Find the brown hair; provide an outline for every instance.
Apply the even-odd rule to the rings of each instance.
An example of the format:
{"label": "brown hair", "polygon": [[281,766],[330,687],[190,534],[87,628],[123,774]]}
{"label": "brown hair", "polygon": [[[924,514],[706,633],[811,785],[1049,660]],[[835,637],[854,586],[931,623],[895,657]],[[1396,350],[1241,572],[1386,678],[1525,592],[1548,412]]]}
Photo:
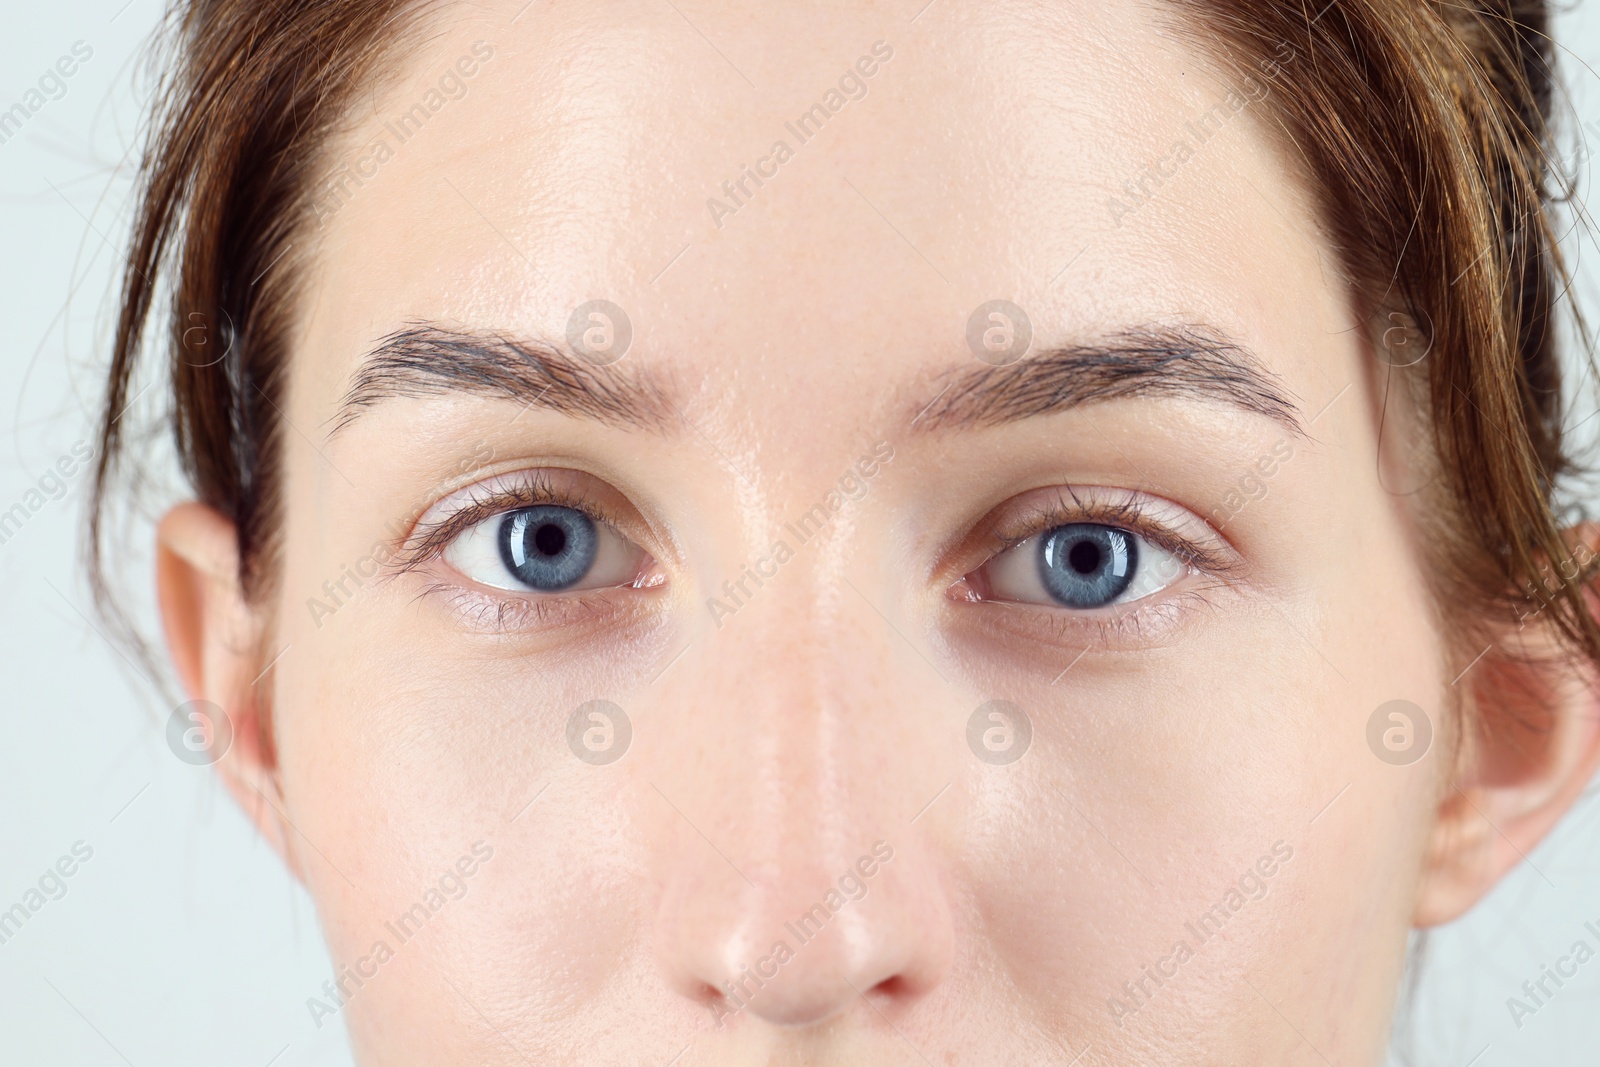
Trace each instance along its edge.
{"label": "brown hair", "polygon": [[264,601],[273,580],[282,397],[289,363],[286,339],[296,298],[295,272],[320,173],[322,149],[343,123],[351,98],[401,46],[426,5],[414,0],[174,0],[153,58],[161,85],[145,136],[136,211],[99,431],[99,450],[88,519],[87,566],[98,606],[140,651],[144,649],[111,597],[104,561],[109,492],[126,459],[124,414],[163,275],[170,274],[170,304],[154,324],[164,328],[169,420],[181,469],[199,499],[236,524],[242,588],[250,599]]}
{"label": "brown hair", "polygon": [[[1440,482],[1424,510],[1436,597],[1455,637],[1468,619],[1501,626],[1532,606],[1548,614],[1573,649],[1600,662],[1600,632],[1566,566],[1574,553],[1553,509],[1557,483],[1574,469],[1565,443],[1554,315],[1565,281],[1550,219],[1552,52],[1541,0],[1173,0],[1191,35],[1227,68],[1274,72],[1269,109],[1321,201],[1321,214],[1361,310],[1402,312],[1427,333],[1430,353],[1408,372],[1427,413]],[[107,602],[101,548],[108,488],[124,457],[122,413],[162,272],[173,273],[172,303],[164,315],[172,426],[182,467],[199,498],[236,523],[245,595],[261,599],[273,580],[277,468],[296,237],[310,216],[320,148],[343,120],[353,92],[374,76],[420,5],[402,0],[188,0],[172,21],[177,54],[151,126],[102,423],[89,533],[90,575],[103,607]]]}
{"label": "brown hair", "polygon": [[[1280,61],[1272,113],[1322,201],[1322,221],[1338,253],[1361,310],[1371,318],[1398,309],[1422,332],[1428,355],[1402,376],[1432,425],[1430,446],[1439,477],[1423,513],[1434,594],[1451,636],[1470,644],[1469,658],[1507,621],[1548,610],[1558,632],[1589,661],[1600,661],[1600,632],[1583,595],[1594,559],[1592,547],[1570,542],[1555,511],[1557,489],[1578,470],[1565,439],[1557,302],[1569,281],[1555,240],[1549,185],[1563,179],[1554,157],[1550,118],[1554,82],[1547,7],[1541,0],[1481,0],[1465,4],[1406,0],[1323,0],[1317,4],[1179,1],[1183,10],[1212,36],[1210,51],[1234,69]],[[1300,61],[1281,62],[1284,41],[1301,51]],[[1569,307],[1580,336],[1583,318]]]}

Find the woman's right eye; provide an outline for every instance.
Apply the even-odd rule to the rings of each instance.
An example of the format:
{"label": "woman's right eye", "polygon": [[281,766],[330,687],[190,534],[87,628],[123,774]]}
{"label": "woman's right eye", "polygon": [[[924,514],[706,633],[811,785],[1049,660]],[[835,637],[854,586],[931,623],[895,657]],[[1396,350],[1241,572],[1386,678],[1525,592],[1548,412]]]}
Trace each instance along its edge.
{"label": "woman's right eye", "polygon": [[512,591],[552,593],[624,586],[636,583],[652,562],[650,556],[612,527],[576,508],[558,505],[537,505],[498,513],[459,532],[442,551],[442,559],[468,578],[485,586]]}

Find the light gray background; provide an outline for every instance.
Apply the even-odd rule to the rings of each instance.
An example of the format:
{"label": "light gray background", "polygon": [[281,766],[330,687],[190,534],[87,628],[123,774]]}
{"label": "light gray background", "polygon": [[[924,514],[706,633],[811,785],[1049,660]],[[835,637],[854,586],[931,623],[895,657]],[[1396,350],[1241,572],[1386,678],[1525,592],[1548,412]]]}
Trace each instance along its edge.
{"label": "light gray background", "polygon": [[[169,709],[99,631],[76,562],[86,478],[79,474],[66,498],[47,504],[0,553],[0,680],[6,726],[0,756],[0,911],[11,906],[79,839],[94,855],[67,883],[69,888],[0,948],[0,1060],[8,1064],[299,1067],[350,1063],[340,1022],[315,1027],[305,1003],[332,974],[310,901],[256,836],[207,769],[183,765],[166,748],[160,723]],[[128,224],[131,150],[149,79],[139,77],[138,50],[161,14],[162,0],[35,4],[9,0],[0,47],[0,107],[9,106],[78,40],[93,48],[93,57],[0,153],[0,512],[18,500],[54,460],[88,438],[111,323],[109,295]],[[1600,959],[1591,962],[1537,1015],[1514,1027],[1505,1000],[1582,936],[1586,919],[1600,927],[1600,819],[1591,797],[1469,919],[1434,934],[1409,1029],[1415,1063],[1453,1067],[1562,1067],[1600,1063]],[[1600,148],[1600,20],[1591,4],[1559,17],[1557,35],[1576,113],[1592,151]],[[149,585],[148,537],[130,545],[121,560],[135,590]],[[1595,249],[1574,235],[1583,293],[1596,310]]]}

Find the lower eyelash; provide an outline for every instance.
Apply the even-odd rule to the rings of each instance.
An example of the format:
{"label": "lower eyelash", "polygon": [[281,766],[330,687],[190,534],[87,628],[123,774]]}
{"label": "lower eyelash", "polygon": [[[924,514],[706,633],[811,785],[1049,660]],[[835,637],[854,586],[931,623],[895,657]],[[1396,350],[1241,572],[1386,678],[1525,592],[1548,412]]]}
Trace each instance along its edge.
{"label": "lower eyelash", "polygon": [[[1153,640],[1180,625],[1191,613],[1214,608],[1216,603],[1208,591],[1226,588],[1227,582],[1217,580],[1206,586],[1184,590],[1153,603],[1147,598],[1120,609],[1102,609],[1098,611],[1069,611],[1013,601],[979,600],[977,604],[1002,610],[1007,614],[999,617],[1006,629],[1014,631],[1026,626],[1032,637],[1043,636],[1047,641],[1070,646],[1084,646],[1112,652],[1118,642]],[[1023,616],[1026,621],[1018,622],[1017,615]]]}
{"label": "lower eyelash", "polygon": [[433,582],[418,592],[415,602],[430,597],[441,598],[449,609],[456,612],[476,629],[499,633],[536,629],[579,622],[587,618],[598,618],[616,605],[605,595],[607,590],[557,596],[518,596],[514,594],[490,595],[443,582]]}

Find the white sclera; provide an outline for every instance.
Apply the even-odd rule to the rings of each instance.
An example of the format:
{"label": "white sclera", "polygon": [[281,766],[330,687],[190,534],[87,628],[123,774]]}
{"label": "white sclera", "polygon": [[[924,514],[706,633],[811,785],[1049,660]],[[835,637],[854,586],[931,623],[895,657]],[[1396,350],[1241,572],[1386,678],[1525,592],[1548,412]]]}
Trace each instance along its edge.
{"label": "white sclera", "polygon": [[[997,599],[1059,607],[1069,610],[1095,610],[1091,609],[1072,609],[1053,598],[1046,588],[1040,570],[1040,543],[1052,531],[1046,531],[1028,538],[996,556],[986,564],[991,590]],[[1136,544],[1137,558],[1133,578],[1127,588],[1104,607],[1111,607],[1133,602],[1168,588],[1189,573],[1189,569],[1174,553],[1123,529],[1123,534]]]}
{"label": "white sclera", "polygon": [[499,547],[500,530],[513,512],[506,512],[484,520],[461,532],[442,552],[444,560],[466,577],[488,587],[521,592],[538,592],[554,595],[592,589],[627,585],[637,576],[644,552],[610,526],[592,519],[599,544],[595,559],[584,577],[572,585],[554,592],[534,589],[519,581],[503,562]]}

